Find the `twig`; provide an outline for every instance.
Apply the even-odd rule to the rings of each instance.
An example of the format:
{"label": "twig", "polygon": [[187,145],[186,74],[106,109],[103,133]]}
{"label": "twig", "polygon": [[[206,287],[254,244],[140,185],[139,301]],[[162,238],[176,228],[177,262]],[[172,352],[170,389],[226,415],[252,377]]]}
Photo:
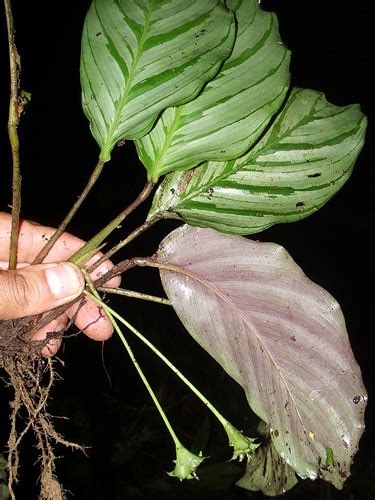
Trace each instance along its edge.
{"label": "twig", "polygon": [[[258,446],[253,438],[249,438],[243,435],[241,431],[238,431],[192,383],[184,376],[182,372],[145,337],[132,325],[98,297],[97,293],[93,290],[96,294],[92,295],[85,291],[86,295],[91,295],[92,299],[102,306],[109,318],[115,319],[122,323],[129,330],[135,335],[161,359],[202,402],[214,415],[222,425],[228,437],[230,445],[234,447],[235,451],[233,457],[240,458],[240,454],[247,455]],[[122,333],[115,322],[112,322],[125,346]]]}
{"label": "twig", "polygon": [[65,230],[67,226],[70,222],[77,211],[82,204],[96,182],[100,175],[104,167],[105,163],[99,160],[85,187],[77,200],[69,212],[59,226],[56,231],[36,257],[33,262],[33,264],[38,264],[42,262],[49,252],[57,240]]}
{"label": "twig", "polygon": [[15,269],[17,264],[17,252],[19,221],[20,216],[21,198],[21,176],[20,171],[19,140],[17,130],[23,110],[28,101],[20,89],[20,84],[21,66],[20,57],[15,44],[15,32],[10,0],[4,0],[4,4],[7,24],[7,31],[9,51],[10,75],[10,94],[9,105],[8,128],[8,133],[12,154],[12,174],[13,178],[12,187],[12,219],[10,240],[9,261],[9,269]]}
{"label": "twig", "polygon": [[[94,287],[88,283],[92,293],[86,292],[85,293],[102,306],[117,333],[125,348],[133,364],[153,401],[160,415],[176,446],[176,447],[181,444],[174,430],[155,393],[148,381],[123,333],[119,327],[114,317],[113,312],[115,312],[102,302]],[[88,276],[87,272],[85,276]]]}
{"label": "twig", "polygon": [[[68,303],[58,307],[47,313],[40,319],[38,319],[32,329],[27,332],[27,338],[31,338],[36,332],[48,324],[62,314],[74,304],[85,299],[83,293],[81,295]],[[104,285],[108,281],[112,278],[117,276],[135,267],[137,265],[130,260],[124,260],[111,269],[106,273],[99,277],[94,283],[95,287],[98,288]],[[28,322],[31,318],[27,318]]]}
{"label": "twig", "polygon": [[88,257],[94,249],[101,245],[104,240],[108,237],[110,233],[118,227],[124,219],[138,207],[141,203],[145,201],[153,189],[154,185],[151,181],[147,181],[143,189],[131,204],[127,207],[104,228],[100,231],[76,252],[69,258],[69,261],[81,266],[86,262]]}
{"label": "twig", "polygon": [[104,262],[109,259],[118,251],[135,239],[152,226],[159,220],[158,216],[147,221],[137,228],[124,239],[117,244],[102,256],[99,260],[95,261],[92,265],[88,267],[87,271],[90,273],[92,272]]}

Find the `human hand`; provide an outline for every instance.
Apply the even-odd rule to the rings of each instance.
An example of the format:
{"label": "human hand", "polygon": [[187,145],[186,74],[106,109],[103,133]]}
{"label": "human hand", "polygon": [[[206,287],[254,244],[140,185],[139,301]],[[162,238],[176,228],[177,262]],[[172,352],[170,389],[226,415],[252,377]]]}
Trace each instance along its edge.
{"label": "human hand", "polygon": [[[7,270],[9,254],[9,243],[11,224],[11,215],[0,212],[0,319],[13,319],[43,313],[69,302],[80,295],[84,289],[85,283],[83,276],[79,268],[73,264],[65,261],[84,244],[82,240],[66,232],[62,234],[41,265],[30,265],[56,229],[39,225],[29,221],[22,221],[19,234],[17,257],[18,261],[17,270]],[[85,304],[79,309],[74,321],[77,327],[89,337],[95,340],[106,340],[112,335],[113,328],[107,317],[98,309],[98,305],[91,300],[87,300]],[[70,318],[74,317],[79,306],[75,303],[63,314],[41,329],[33,336],[33,340],[42,340],[46,338],[47,332],[63,330]],[[61,344],[61,338],[52,338],[42,350],[42,355],[49,356],[55,355]],[[92,280],[96,279],[114,266],[110,261],[106,261],[91,274]],[[117,277],[107,282],[107,286],[118,286],[121,278]],[[97,253],[88,263],[94,262],[102,255]]]}

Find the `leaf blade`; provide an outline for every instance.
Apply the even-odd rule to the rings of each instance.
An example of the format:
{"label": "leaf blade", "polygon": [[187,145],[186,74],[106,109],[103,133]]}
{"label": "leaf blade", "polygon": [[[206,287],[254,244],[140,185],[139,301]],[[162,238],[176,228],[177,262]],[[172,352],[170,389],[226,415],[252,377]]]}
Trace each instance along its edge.
{"label": "leaf blade", "polygon": [[[244,389],[250,406],[259,417],[269,425],[272,442],[277,452],[300,476],[314,479],[319,476],[340,488],[350,473],[350,466],[364,428],[364,414],[367,398],[360,371],[351,351],[343,315],[335,299],[319,286],[309,280],[281,246],[271,243],[259,243],[237,236],[224,235],[213,230],[184,226],[172,232],[162,243],[155,260],[163,266],[160,273],[164,288],[181,321],[193,337]],[[326,467],[327,448],[333,450],[334,466]]]}
{"label": "leaf blade", "polygon": [[[254,456],[247,462],[245,474],[236,482],[236,486],[253,491],[260,491],[267,496],[277,496],[285,493],[294,487],[298,481],[294,471],[279,455],[268,438],[267,441],[255,451]],[[267,429],[262,421],[259,427]]]}
{"label": "leaf blade", "polygon": [[192,101],[179,107],[166,110],[149,133],[136,141],[137,151],[151,178],[155,181],[162,175],[170,171],[189,169],[206,160],[221,160],[233,158],[245,153],[260,135],[284,100],[289,84],[289,52],[282,43],[279,35],[276,16],[261,9],[257,0],[241,0],[237,2],[229,2],[229,6],[235,10],[237,22],[237,35],[233,51],[215,78],[209,82],[200,95]]}
{"label": "leaf blade", "polygon": [[149,216],[157,214],[163,217],[181,218],[189,224],[212,228],[234,234],[253,234],[264,230],[276,223],[296,221],[306,217],[320,208],[338,191],[350,176],[356,159],[363,145],[366,126],[366,119],[357,105],[338,107],[327,102],[323,94],[314,90],[294,89],[282,111],[265,135],[252,151],[234,161],[222,162],[209,162],[190,171],[169,174],[156,192]]}
{"label": "leaf blade", "polygon": [[215,75],[223,59],[227,57],[232,49],[234,33],[233,16],[221,0],[209,0],[202,2],[175,0],[118,0],[94,0],[87,14],[83,30],[81,54],[81,76],[83,109],[90,122],[90,128],[101,149],[102,160],[107,161],[116,141],[138,137],[148,132],[160,111],[164,108],[190,100],[197,94],[204,83]]}

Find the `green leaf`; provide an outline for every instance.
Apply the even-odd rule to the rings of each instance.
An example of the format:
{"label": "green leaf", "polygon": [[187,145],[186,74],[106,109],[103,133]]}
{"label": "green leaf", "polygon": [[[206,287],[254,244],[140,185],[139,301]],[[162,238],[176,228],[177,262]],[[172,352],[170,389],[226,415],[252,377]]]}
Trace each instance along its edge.
{"label": "green leaf", "polygon": [[326,467],[330,468],[330,467],[334,466],[334,457],[332,448],[328,447],[326,449]]}
{"label": "green leaf", "polygon": [[240,480],[236,482],[236,486],[252,491],[260,491],[267,496],[277,496],[285,493],[294,487],[298,481],[294,470],[280,457],[271,441],[267,444],[257,449],[255,453],[248,462],[246,468],[246,472]]}
{"label": "green leaf", "polygon": [[275,496],[283,494],[293,488],[298,482],[295,472],[281,457],[275,448],[271,440],[269,425],[261,422],[258,428],[258,432],[265,438],[265,442],[255,452],[248,460],[245,473],[235,485],[251,491],[260,491],[267,496]]}
{"label": "green leaf", "polygon": [[246,152],[261,134],[274,114],[282,104],[289,85],[289,52],[282,43],[279,34],[276,16],[261,9],[256,0],[229,1],[229,7],[235,9],[237,24],[237,35],[233,51],[216,77],[208,83],[199,97],[184,105],[168,109],[164,112],[151,132],[136,142],[138,153],[148,172],[149,178],[155,182],[162,175],[171,171],[188,169],[206,160],[223,160],[235,158]]}
{"label": "green leaf", "polygon": [[178,172],[168,175],[157,191],[148,217],[156,215],[166,218],[180,218],[192,225],[207,227],[234,234],[252,234],[263,230],[277,223],[295,221],[306,217],[320,208],[341,188],[350,175],[356,159],[363,145],[367,118],[362,114],[358,105],[339,107],[329,103],[321,92],[294,88],[283,110],[257,146],[243,157],[227,162],[209,162],[188,172]]}
{"label": "green leaf", "polygon": [[229,56],[234,40],[234,25],[233,14],[226,8],[223,0],[207,0],[200,2],[193,0],[94,0],[87,14],[83,30],[81,54],[81,76],[83,109],[90,121],[90,128],[101,149],[101,161],[108,161],[114,145],[121,140],[138,138],[149,131],[160,112],[164,109],[193,99],[205,83],[215,75],[224,59]]}
{"label": "green leaf", "polygon": [[24,90],[21,90],[20,93],[20,97],[23,104],[25,105],[31,102],[32,94],[31,93]]}

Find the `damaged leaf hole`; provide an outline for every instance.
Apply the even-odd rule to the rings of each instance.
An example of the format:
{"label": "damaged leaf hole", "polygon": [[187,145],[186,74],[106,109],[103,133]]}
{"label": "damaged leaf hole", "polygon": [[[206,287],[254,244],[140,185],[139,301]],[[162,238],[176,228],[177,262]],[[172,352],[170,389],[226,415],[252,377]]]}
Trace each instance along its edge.
{"label": "damaged leaf hole", "polygon": [[308,178],[316,178],[321,176],[321,173],[315,173],[314,174],[310,174],[309,173]]}

